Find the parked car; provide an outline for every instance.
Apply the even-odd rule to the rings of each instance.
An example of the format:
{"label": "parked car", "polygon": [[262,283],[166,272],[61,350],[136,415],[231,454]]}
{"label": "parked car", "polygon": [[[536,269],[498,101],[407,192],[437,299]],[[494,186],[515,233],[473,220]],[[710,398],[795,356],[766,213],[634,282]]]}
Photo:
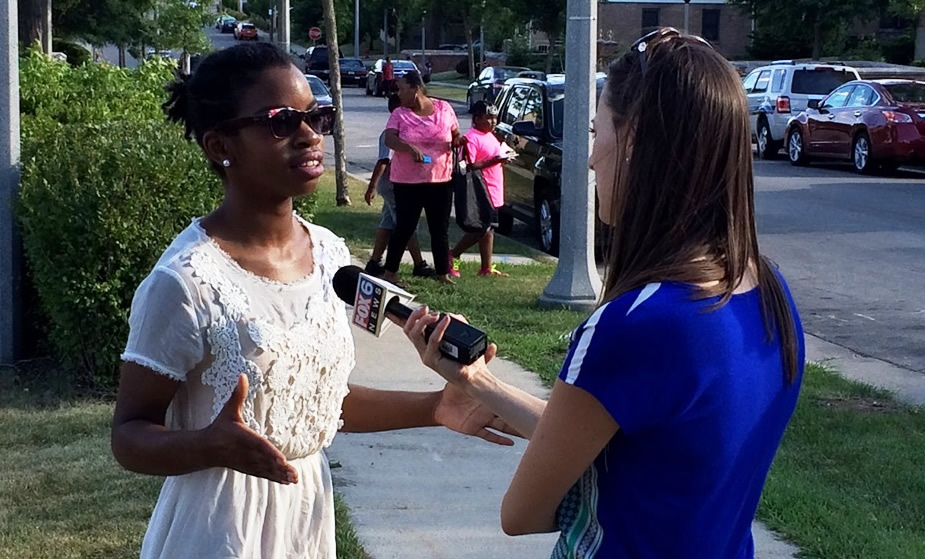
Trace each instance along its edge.
{"label": "parked car", "polygon": [[[330,84],[330,64],[328,56],[328,47],[324,45],[309,47],[304,55],[305,64],[304,68],[304,72],[318,77],[324,82]],[[343,58],[342,54],[338,48],[338,57]]]}
{"label": "parked car", "polygon": [[362,60],[357,58],[342,58],[339,60],[340,66],[340,76],[342,85],[355,85],[359,87],[365,87],[368,71]]}
{"label": "parked car", "polygon": [[815,158],[850,160],[857,172],[893,171],[902,163],[925,163],[925,82],[908,80],[858,80],[846,84],[838,88],[820,102],[812,101],[808,109],[793,119],[788,130],[787,152],[792,165],[805,165]]}
{"label": "parked car", "polygon": [[[506,204],[499,213],[499,234],[509,234],[515,218],[533,225],[540,247],[549,254],[558,255],[560,232],[559,225],[561,190],[562,147],[565,81],[563,74],[547,76],[546,80],[515,78],[507,80],[495,102],[499,109],[498,124],[495,131],[496,136],[517,152],[518,156],[504,167]],[[606,74],[597,74],[597,96],[603,89]]]}
{"label": "parked car", "polygon": [[303,74],[308,82],[314,98],[320,106],[327,106],[333,104],[333,100],[328,88],[322,80],[316,76],[309,74]]}
{"label": "parked car", "polygon": [[255,41],[259,40],[257,28],[253,23],[243,22],[239,22],[234,31],[234,38],[237,40],[251,40]]}
{"label": "parked car", "polygon": [[470,111],[473,105],[479,101],[484,101],[488,103],[493,103],[506,80],[517,77],[521,72],[528,72],[531,70],[525,67],[503,66],[497,66],[495,67],[486,67],[472,83],[468,86],[467,97],[467,106]]}
{"label": "parked car", "polygon": [[221,31],[221,33],[231,33],[233,32],[237,22],[235,18],[227,14],[223,14],[217,18],[215,28]]}
{"label": "parked car", "polygon": [[770,65],[755,69],[744,78],[743,83],[748,100],[752,135],[756,142],[758,158],[773,159],[783,146],[788,124],[792,116],[806,110],[810,100],[820,100],[842,84],[861,78],[855,69],[841,64],[811,63],[796,63],[792,61],[776,61]]}

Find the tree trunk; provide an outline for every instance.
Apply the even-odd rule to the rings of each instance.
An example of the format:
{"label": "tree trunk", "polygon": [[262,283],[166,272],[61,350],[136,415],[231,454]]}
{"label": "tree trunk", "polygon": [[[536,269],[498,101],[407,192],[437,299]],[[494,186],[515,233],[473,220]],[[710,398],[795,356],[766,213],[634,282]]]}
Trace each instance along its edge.
{"label": "tree trunk", "polygon": [[555,33],[547,30],[546,33],[549,45],[546,58],[545,69],[545,73],[549,74],[552,73],[552,64],[555,54],[558,37]]}
{"label": "tree trunk", "polygon": [[814,26],[814,36],[812,56],[813,60],[819,60],[822,55],[823,39],[822,22],[818,14]]}
{"label": "tree trunk", "polygon": [[343,113],[342,91],[340,78],[338,38],[334,7],[334,0],[323,0],[323,5],[325,32],[325,37],[328,48],[331,90],[334,105],[336,108],[334,133],[336,196],[336,202],[338,206],[351,206],[348,189],[346,164]]}
{"label": "tree trunk", "polygon": [[126,49],[125,45],[119,45],[118,50],[118,63],[120,68],[125,68],[127,64],[126,63]]}
{"label": "tree trunk", "polygon": [[915,40],[914,60],[919,61],[925,60],[925,6],[923,9],[918,13]]}
{"label": "tree trunk", "polygon": [[[469,78],[474,79],[476,75],[475,62],[475,57],[473,44],[472,29],[471,21],[469,15],[464,15],[463,20],[468,50],[469,72]],[[480,48],[484,48],[483,44]]]}
{"label": "tree trunk", "polygon": [[19,41],[25,45],[30,46],[37,42],[41,42],[43,26],[43,19],[45,4],[45,0],[18,0],[18,5],[19,15],[18,20],[19,34]]}

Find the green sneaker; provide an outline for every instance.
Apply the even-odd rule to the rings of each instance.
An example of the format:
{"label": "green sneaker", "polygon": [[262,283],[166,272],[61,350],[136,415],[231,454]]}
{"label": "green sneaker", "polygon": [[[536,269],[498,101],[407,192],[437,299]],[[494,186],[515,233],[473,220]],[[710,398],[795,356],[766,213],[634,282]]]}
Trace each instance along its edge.
{"label": "green sneaker", "polygon": [[459,269],[462,262],[460,258],[453,258],[451,268],[449,274],[450,276],[458,278],[460,275]]}

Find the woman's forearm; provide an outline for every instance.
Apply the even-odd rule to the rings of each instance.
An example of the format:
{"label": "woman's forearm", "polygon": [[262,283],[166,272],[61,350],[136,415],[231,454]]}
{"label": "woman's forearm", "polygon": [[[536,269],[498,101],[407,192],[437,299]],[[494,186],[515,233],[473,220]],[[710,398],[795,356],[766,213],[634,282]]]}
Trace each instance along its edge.
{"label": "woman's forearm", "polygon": [[415,151],[413,147],[400,138],[397,133],[392,134],[388,133],[386,135],[385,142],[387,147],[396,152],[407,153],[411,153]]}
{"label": "woman's forearm", "polygon": [[163,476],[181,475],[219,466],[217,449],[210,449],[211,443],[210,439],[203,430],[169,430],[162,425],[139,419],[126,422],[113,428],[111,442],[113,454],[119,464],[129,471],[143,474]]}
{"label": "woman's forearm", "polygon": [[465,392],[471,397],[482,403],[526,439],[530,439],[545,409],[546,401],[536,397],[520,389],[501,381],[492,375],[480,375],[464,387]]}
{"label": "woman's forearm", "polygon": [[342,418],[344,422],[343,432],[373,432],[422,427],[438,426],[434,416],[434,410],[440,398],[440,392],[416,392],[381,390],[350,384],[350,391],[343,403]]}

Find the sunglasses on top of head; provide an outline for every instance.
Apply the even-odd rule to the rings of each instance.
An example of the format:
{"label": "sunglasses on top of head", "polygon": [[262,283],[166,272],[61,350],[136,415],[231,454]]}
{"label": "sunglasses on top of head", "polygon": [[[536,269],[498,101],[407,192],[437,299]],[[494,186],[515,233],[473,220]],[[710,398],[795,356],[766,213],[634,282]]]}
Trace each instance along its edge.
{"label": "sunglasses on top of head", "polygon": [[335,121],[336,108],[332,106],[317,106],[307,111],[304,111],[289,107],[276,108],[260,114],[232,119],[221,124],[218,128],[229,131],[241,128],[252,124],[265,122],[270,133],[277,139],[285,139],[294,135],[300,128],[303,122],[307,123],[314,132],[320,135],[332,135]]}
{"label": "sunglasses on top of head", "polygon": [[684,34],[678,30],[672,27],[663,27],[653,31],[636,40],[630,48],[630,53],[637,53],[642,75],[645,76],[647,68],[647,57],[646,52],[648,47],[652,42],[657,40],[661,41],[679,38],[692,40],[700,43],[712,49],[713,47],[708,41],[698,36]]}

